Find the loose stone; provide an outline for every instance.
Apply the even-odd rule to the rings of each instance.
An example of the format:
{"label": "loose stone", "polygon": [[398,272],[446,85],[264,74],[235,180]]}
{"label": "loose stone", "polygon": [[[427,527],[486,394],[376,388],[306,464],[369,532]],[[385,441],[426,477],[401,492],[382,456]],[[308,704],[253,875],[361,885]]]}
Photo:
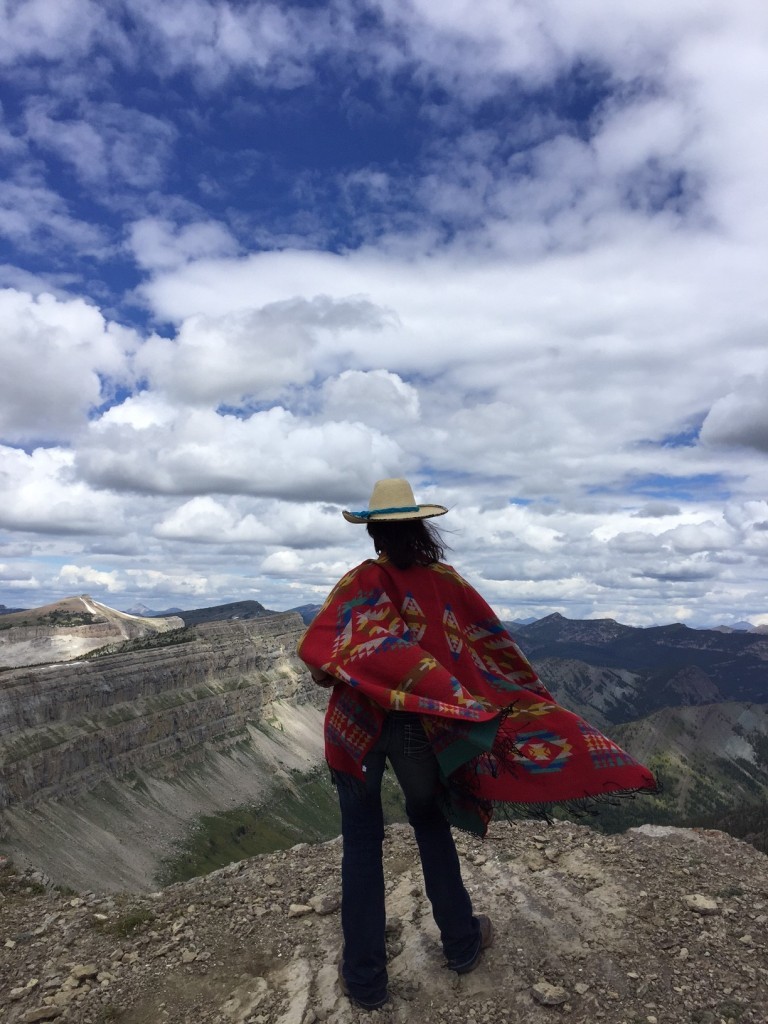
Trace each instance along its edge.
{"label": "loose stone", "polygon": [[313,911],[313,907],[303,904],[290,904],[288,912],[288,918],[296,918],[305,916]]}
{"label": "loose stone", "polygon": [[542,1005],[549,1006],[558,1006],[568,1001],[568,993],[563,987],[554,985],[547,982],[539,982],[532,987],[532,994],[534,999]]}
{"label": "loose stone", "polygon": [[687,908],[701,915],[705,916],[714,915],[719,913],[719,908],[716,902],[712,899],[700,894],[689,894],[682,897],[683,901]]}

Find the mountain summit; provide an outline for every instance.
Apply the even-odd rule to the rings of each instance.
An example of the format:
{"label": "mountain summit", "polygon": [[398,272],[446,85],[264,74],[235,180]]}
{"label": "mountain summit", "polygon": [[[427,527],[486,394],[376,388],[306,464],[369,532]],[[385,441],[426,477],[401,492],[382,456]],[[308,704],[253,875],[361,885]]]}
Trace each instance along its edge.
{"label": "mountain summit", "polygon": [[68,661],[108,645],[184,627],[183,621],[176,617],[154,618],[138,616],[115,610],[85,594],[35,608],[0,616],[0,667],[7,668]]}
{"label": "mountain summit", "polygon": [[338,988],[340,840],[252,858],[152,894],[112,896],[56,892],[39,873],[1,872],[0,934],[7,937],[0,967],[0,985],[9,996],[7,1023],[59,1020],[72,1024],[108,1021],[132,1024],[356,1024],[364,1019],[390,1024],[548,1024],[561,1019],[575,1023],[763,1024],[768,1018],[768,896],[765,855],[721,833],[647,826],[608,838],[575,823],[494,823],[486,841],[458,835],[465,879],[476,909],[493,917],[496,938],[474,973],[459,977],[446,969],[422,881],[415,844],[409,827],[389,826],[384,843],[391,1004],[371,1015],[353,1008]]}

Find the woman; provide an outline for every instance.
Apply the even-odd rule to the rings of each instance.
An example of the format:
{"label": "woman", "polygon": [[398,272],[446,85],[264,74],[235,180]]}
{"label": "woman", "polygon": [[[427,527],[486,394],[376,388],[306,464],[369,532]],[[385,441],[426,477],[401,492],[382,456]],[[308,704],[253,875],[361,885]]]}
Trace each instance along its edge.
{"label": "woman", "polygon": [[440,535],[427,520],[449,511],[442,505],[417,503],[407,480],[391,479],[376,482],[367,511],[342,513],[349,523],[366,524],[379,557],[364,562],[341,578],[299,643],[299,653],[319,685],[334,686],[325,720],[326,757],[337,785],[342,819],[342,928],[345,942],[339,978],[344,991],[360,1008],[375,1009],[387,1002],[384,887],[382,862],[383,820],[380,791],[385,762],[389,760],[405,795],[406,811],[417,841],[426,888],[449,967],[461,974],[473,970],[493,937],[489,918],[473,914],[450,829],[451,823],[484,836],[497,802],[540,810],[555,803],[572,803],[616,793],[657,790],[651,773],[586,722],[556,704],[501,623],[479,594],[446,563]]}

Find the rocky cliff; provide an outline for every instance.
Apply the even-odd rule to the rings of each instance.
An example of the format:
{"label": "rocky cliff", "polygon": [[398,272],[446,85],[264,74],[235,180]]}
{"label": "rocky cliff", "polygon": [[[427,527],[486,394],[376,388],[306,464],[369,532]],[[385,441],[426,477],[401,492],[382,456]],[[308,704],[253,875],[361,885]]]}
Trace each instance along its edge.
{"label": "rocky cliff", "polygon": [[[656,822],[700,824],[710,820],[712,814],[722,811],[724,817],[731,806],[752,804],[768,808],[768,704],[724,703],[664,709],[638,721],[613,727],[613,734],[619,743],[656,771],[662,781],[663,792],[644,813],[651,813]],[[612,813],[612,820],[626,825],[637,823],[638,802],[631,802]]]}
{"label": "rocky cliff", "polygon": [[[294,652],[304,624],[298,614],[286,613],[240,622],[210,623],[169,633],[155,641],[163,646],[104,655],[91,661],[17,669],[0,674],[0,805],[3,809],[4,841],[17,855],[44,866],[58,880],[76,884],[91,873],[113,886],[149,884],[157,857],[197,815],[265,797],[279,778],[289,782],[292,771],[305,771],[322,761],[321,709],[326,694],[314,686]],[[77,857],[67,853],[72,842],[78,845]]]}
{"label": "rocky cliff", "polygon": [[165,647],[106,656],[93,661],[10,671],[0,676],[0,748],[4,770],[0,794],[0,807],[56,796],[74,795],[108,776],[118,777],[181,753],[181,761],[203,743],[233,742],[245,734],[247,721],[260,721],[265,707],[280,698],[303,704],[317,692],[295,658],[295,646],[303,624],[295,614],[277,615],[241,623],[212,623],[177,632]]}
{"label": "rocky cliff", "polygon": [[446,970],[424,890],[413,836],[406,826],[388,827],[384,846],[391,1004],[371,1015],[354,1009],[338,989],[340,845],[338,841],[258,857],[149,895],[64,894],[48,887],[42,874],[0,869],[0,939],[6,944],[0,964],[0,987],[8,994],[4,1019],[10,1024],[55,1020],[75,1024],[116,1021],[120,1024],[348,1024],[369,1019],[394,1024],[546,1024],[561,1019],[581,1024],[763,1024],[768,1020],[768,861],[762,853],[721,833],[648,826],[608,838],[576,824],[494,824],[486,841],[458,835],[465,880],[476,908],[493,916],[496,938],[476,971],[461,978]]}

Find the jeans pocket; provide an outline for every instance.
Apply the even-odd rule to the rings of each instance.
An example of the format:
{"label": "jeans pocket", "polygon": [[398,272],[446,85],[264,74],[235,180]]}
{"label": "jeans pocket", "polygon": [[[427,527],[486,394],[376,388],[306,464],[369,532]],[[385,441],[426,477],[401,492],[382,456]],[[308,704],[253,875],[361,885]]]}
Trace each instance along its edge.
{"label": "jeans pocket", "polygon": [[424,732],[422,726],[418,723],[406,723],[404,727],[404,736],[403,749],[404,755],[414,760],[421,761],[430,759],[433,755],[432,747]]}

